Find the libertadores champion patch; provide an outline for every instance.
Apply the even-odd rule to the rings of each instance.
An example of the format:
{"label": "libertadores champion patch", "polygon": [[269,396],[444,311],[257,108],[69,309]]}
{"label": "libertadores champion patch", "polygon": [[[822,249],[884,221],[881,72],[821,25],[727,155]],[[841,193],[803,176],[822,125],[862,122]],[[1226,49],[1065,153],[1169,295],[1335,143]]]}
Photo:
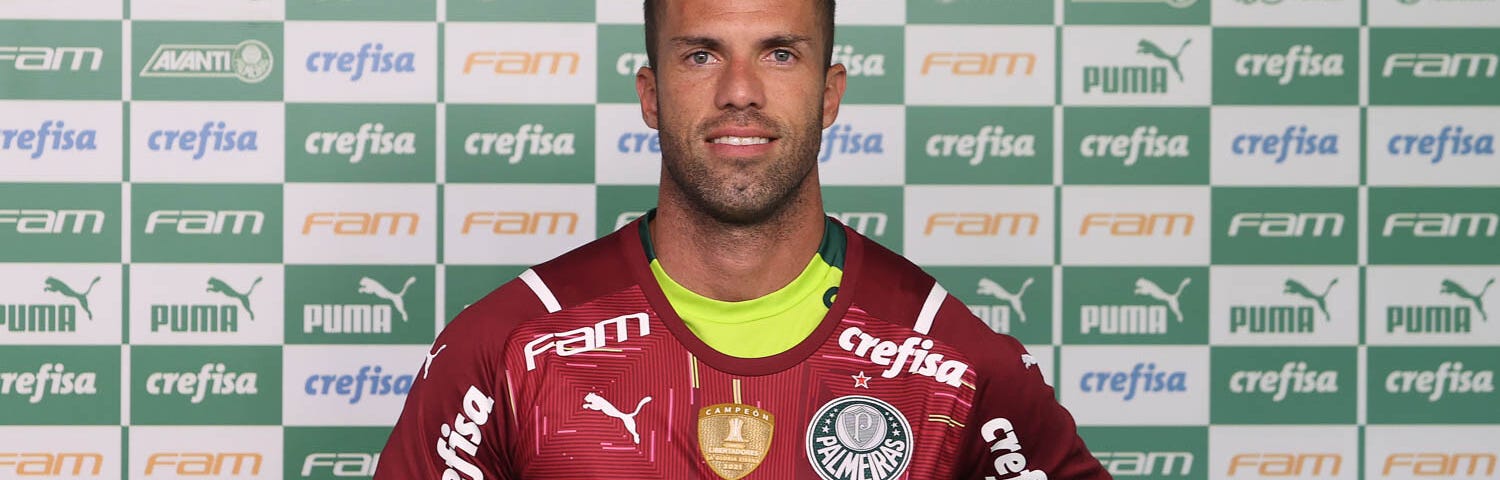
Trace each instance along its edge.
{"label": "libertadores champion patch", "polygon": [[742,404],[724,403],[709,406],[701,409],[698,418],[698,436],[701,455],[713,471],[725,480],[737,480],[748,475],[760,465],[767,455],[774,430],[774,417],[765,410]]}

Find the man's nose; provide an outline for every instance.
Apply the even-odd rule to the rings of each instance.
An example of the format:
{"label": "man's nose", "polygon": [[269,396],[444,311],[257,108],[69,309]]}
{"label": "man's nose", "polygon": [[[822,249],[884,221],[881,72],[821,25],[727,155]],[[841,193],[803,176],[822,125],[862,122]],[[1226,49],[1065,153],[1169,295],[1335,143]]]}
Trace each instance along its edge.
{"label": "man's nose", "polygon": [[758,66],[754,60],[736,59],[730,61],[723,73],[718,79],[715,102],[717,107],[723,109],[736,109],[763,108],[765,104],[765,93]]}

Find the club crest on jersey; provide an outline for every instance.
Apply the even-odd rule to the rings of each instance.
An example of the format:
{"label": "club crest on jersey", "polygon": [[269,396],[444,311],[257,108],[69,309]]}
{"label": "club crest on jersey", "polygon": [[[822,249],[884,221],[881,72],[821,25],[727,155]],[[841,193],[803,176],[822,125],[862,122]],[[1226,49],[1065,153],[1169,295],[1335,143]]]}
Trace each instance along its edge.
{"label": "club crest on jersey", "polygon": [[837,398],[823,405],[813,416],[806,435],[807,457],[813,468],[823,480],[891,480],[901,477],[910,463],[912,456],[911,428],[903,414],[893,406],[881,400],[866,396],[852,395]]}
{"label": "club crest on jersey", "polygon": [[697,423],[700,454],[713,471],[724,480],[737,480],[748,475],[762,463],[769,449],[774,427],[774,417],[765,410],[742,404],[724,403],[706,407],[700,410]]}

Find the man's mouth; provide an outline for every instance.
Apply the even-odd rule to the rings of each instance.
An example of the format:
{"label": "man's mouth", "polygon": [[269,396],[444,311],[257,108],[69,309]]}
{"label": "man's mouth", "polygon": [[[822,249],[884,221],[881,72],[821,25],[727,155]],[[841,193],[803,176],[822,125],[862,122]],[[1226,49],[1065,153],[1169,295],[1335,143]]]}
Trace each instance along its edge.
{"label": "man's mouth", "polygon": [[765,137],[752,137],[730,136],[711,137],[710,142],[716,144],[721,144],[738,146],[757,145],[769,143],[772,139]]}

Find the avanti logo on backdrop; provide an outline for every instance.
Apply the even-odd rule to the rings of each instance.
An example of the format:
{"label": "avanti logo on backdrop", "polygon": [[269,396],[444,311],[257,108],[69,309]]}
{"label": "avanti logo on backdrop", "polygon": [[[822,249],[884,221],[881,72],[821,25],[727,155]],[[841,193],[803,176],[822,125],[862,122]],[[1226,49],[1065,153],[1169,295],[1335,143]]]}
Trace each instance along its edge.
{"label": "avanti logo on backdrop", "polygon": [[258,276],[241,291],[218,277],[210,276],[205,283],[205,292],[221,295],[230,301],[215,304],[210,303],[156,304],[150,305],[151,319],[151,332],[167,331],[172,332],[221,332],[230,333],[239,331],[239,321],[242,308],[249,320],[254,320],[255,316],[250,297],[263,278]]}
{"label": "avanti logo on backdrop", "polygon": [[1313,334],[1318,323],[1316,319],[1320,313],[1324,323],[1331,322],[1332,318],[1327,307],[1327,298],[1338,283],[1339,278],[1333,278],[1322,289],[1320,294],[1295,278],[1286,278],[1281,292],[1287,296],[1298,299],[1298,303],[1254,304],[1238,304],[1230,306],[1230,317],[1229,332],[1233,334]]}
{"label": "avanti logo on backdrop", "polygon": [[309,54],[305,64],[307,71],[311,73],[348,74],[348,81],[357,82],[367,74],[401,74],[414,72],[415,53],[407,51],[384,51],[384,44],[379,42],[364,42],[357,51],[314,51]]}
{"label": "avanti logo on backdrop", "polygon": [[91,71],[99,71],[104,57],[103,49],[96,47],[0,46],[0,65],[8,63],[17,71],[59,71],[65,69],[72,71],[86,70]]}
{"label": "avanti logo on backdrop", "polygon": [[1316,52],[1312,45],[1301,44],[1291,46],[1286,53],[1242,53],[1235,61],[1235,73],[1242,77],[1274,77],[1279,85],[1288,85],[1299,77],[1339,77],[1344,75],[1344,55],[1339,53],[1331,54]]}
{"label": "avanti logo on backdrop", "polygon": [[1119,394],[1124,402],[1132,401],[1139,395],[1168,395],[1188,392],[1187,379],[1188,375],[1186,371],[1156,370],[1157,366],[1155,362],[1137,362],[1127,371],[1115,371],[1105,370],[1084,372],[1080,378],[1079,390],[1085,393]]}
{"label": "avanti logo on backdrop", "polygon": [[415,140],[417,135],[413,132],[401,131],[385,131],[384,123],[371,123],[367,122],[360,125],[356,131],[315,131],[308,134],[304,143],[304,152],[314,155],[335,155],[348,158],[348,163],[355,164],[364,159],[366,154],[377,155],[396,155],[407,156],[416,154]]}
{"label": "avanti logo on backdrop", "polygon": [[46,276],[42,290],[46,292],[52,292],[67,298],[68,303],[43,304],[0,304],[0,331],[11,333],[64,332],[73,332],[77,330],[78,310],[82,309],[88,320],[93,320],[93,314],[88,302],[88,296],[102,279],[97,275],[81,292],[54,276]]}
{"label": "avanti logo on backdrop", "polygon": [[29,152],[29,159],[39,159],[49,151],[93,151],[98,149],[97,142],[98,131],[94,129],[68,129],[64,120],[45,120],[35,129],[21,128],[0,129],[0,150],[15,150],[24,153]]}
{"label": "avanti logo on backdrop", "polygon": [[1282,164],[1289,158],[1337,156],[1339,152],[1339,135],[1335,133],[1309,133],[1307,124],[1288,125],[1281,133],[1244,133],[1236,134],[1231,142],[1231,150],[1235,155],[1254,156],[1265,158],[1274,158],[1274,163]]}
{"label": "avanti logo on backdrop", "polygon": [[244,83],[258,83],[269,77],[274,67],[274,58],[271,49],[264,43],[257,40],[246,40],[234,45],[211,45],[165,44],[158,46],[140,73],[141,77],[212,78],[235,78]]}
{"label": "avanti logo on backdrop", "polygon": [[1392,135],[1386,145],[1386,150],[1390,155],[1413,157],[1425,160],[1429,160],[1431,164],[1438,164],[1447,156],[1451,157],[1495,156],[1495,136],[1490,133],[1465,133],[1463,125],[1445,125],[1437,133],[1402,133]]}
{"label": "avanti logo on backdrop", "polygon": [[466,55],[462,73],[468,75],[478,72],[488,72],[497,75],[545,76],[572,76],[577,74],[583,57],[578,52],[560,51],[475,51]]}
{"label": "avanti logo on backdrop", "polygon": [[1411,304],[1399,304],[1387,305],[1385,309],[1386,319],[1385,332],[1389,334],[1415,335],[1430,334],[1464,334],[1472,332],[1475,316],[1486,322],[1490,319],[1484,297],[1497,280],[1492,277],[1476,288],[1465,287],[1462,283],[1445,277],[1435,291],[1445,297],[1452,297],[1451,303]]}
{"label": "avanti logo on backdrop", "polygon": [[354,374],[341,373],[337,374],[312,374],[307,377],[303,390],[309,396],[329,396],[348,397],[348,404],[357,404],[366,396],[405,396],[410,389],[415,376],[410,374],[401,375],[384,373],[381,366],[364,365]]}
{"label": "avanti logo on backdrop", "polygon": [[1098,65],[1087,65],[1083,67],[1082,78],[1082,86],[1084,94],[1103,94],[1107,95],[1126,94],[1168,94],[1171,83],[1170,78],[1176,78],[1178,83],[1184,83],[1186,79],[1180,67],[1179,58],[1184,55],[1192,39],[1188,38],[1175,45],[1175,53],[1170,53],[1155,41],[1142,37],[1136,44],[1135,54],[1149,58],[1149,60],[1138,60],[1132,64]]}
{"label": "avanti logo on backdrop", "polygon": [[258,130],[237,130],[228,128],[225,121],[206,121],[199,129],[164,129],[152,131],[147,138],[147,147],[152,151],[172,151],[191,152],[193,160],[201,160],[207,152],[251,152],[258,151],[257,139],[259,134]]}

